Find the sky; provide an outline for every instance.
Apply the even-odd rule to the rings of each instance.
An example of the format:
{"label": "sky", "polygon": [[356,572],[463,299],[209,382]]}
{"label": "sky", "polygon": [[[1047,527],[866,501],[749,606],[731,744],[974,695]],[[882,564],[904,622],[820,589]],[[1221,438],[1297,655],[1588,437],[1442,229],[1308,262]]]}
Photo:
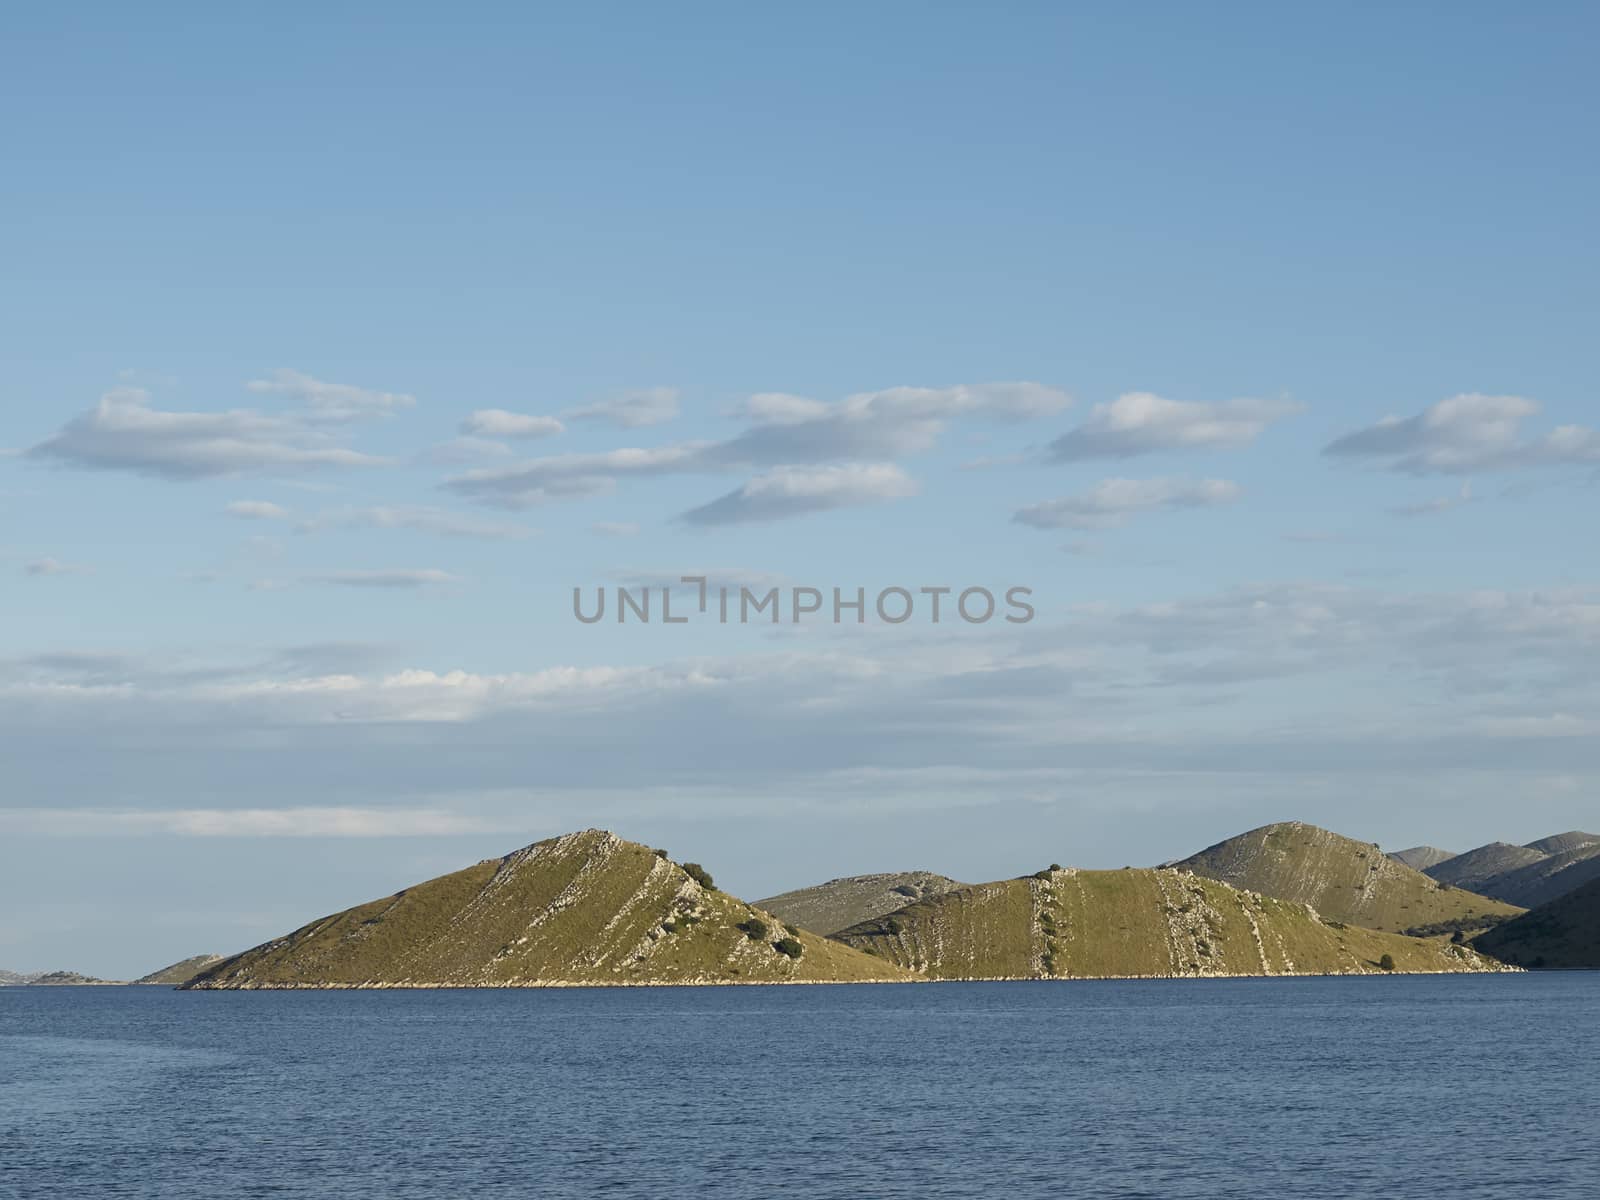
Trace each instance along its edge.
{"label": "sky", "polygon": [[[9,14],[0,49],[0,776],[0,967],[132,977],[194,953],[238,951],[327,913],[556,833],[597,825],[701,863],[750,899],[844,874],[916,868],[979,881],[1038,868],[1159,863],[1273,819],[1304,819],[1388,847],[1516,842],[1600,822],[1600,587],[1594,551],[1600,472],[1594,46],[1600,19],[1592,5],[1118,6],[479,6],[465,13],[395,3],[322,10],[42,5]],[[717,589],[778,590],[779,619],[715,620]],[[653,595],[652,620],[616,622],[617,588]],[[968,588],[997,598],[989,621],[950,611]],[[609,596],[605,620],[576,620],[573,593]]]}

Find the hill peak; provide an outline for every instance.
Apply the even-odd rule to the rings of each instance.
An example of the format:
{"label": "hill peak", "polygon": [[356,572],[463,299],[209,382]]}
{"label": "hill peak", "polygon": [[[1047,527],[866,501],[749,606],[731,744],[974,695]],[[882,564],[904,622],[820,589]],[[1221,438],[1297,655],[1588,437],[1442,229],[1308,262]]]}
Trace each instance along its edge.
{"label": "hill peak", "polygon": [[211,967],[185,986],[202,988],[538,986],[745,982],[865,981],[904,978],[899,968],[797,928],[787,930],[779,919],[716,889],[707,873],[605,830],[589,829],[554,837],[324,918]]}
{"label": "hill peak", "polygon": [[1421,845],[1389,853],[1390,858],[1415,870],[1425,872],[1428,868],[1455,857],[1456,852],[1429,845]]}
{"label": "hill peak", "polygon": [[1391,932],[1442,926],[1486,925],[1521,911],[1514,906],[1464,892],[1449,890],[1402,862],[1383,854],[1374,843],[1358,841],[1303,822],[1291,821],[1262,826],[1213,845],[1178,864],[1194,873],[1281,900],[1308,904],[1329,919]]}
{"label": "hill peak", "polygon": [[1553,856],[1594,845],[1600,845],[1600,835],[1574,830],[1539,839],[1526,844],[1523,848],[1534,850],[1547,855]]}

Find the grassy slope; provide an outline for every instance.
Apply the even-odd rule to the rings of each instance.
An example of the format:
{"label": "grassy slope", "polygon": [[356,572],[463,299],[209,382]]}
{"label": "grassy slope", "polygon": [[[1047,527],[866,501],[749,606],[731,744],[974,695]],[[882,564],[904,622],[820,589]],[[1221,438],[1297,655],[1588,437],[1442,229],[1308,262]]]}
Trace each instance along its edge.
{"label": "grassy slope", "polygon": [[1518,913],[1518,907],[1445,886],[1383,854],[1378,848],[1300,822],[1268,825],[1217,844],[1177,864],[1200,875],[1289,902],[1311,905],[1326,919],[1392,932],[1455,921],[1470,922],[1480,918],[1501,919]]}
{"label": "grassy slope", "polygon": [[1508,962],[1528,966],[1600,969],[1600,878],[1475,939],[1477,947]]}
{"label": "grassy slope", "polygon": [[223,956],[207,954],[191,957],[140,978],[133,982],[143,985],[179,986],[215,964],[223,961]]}
{"label": "grassy slope", "polygon": [[1323,921],[1300,905],[1253,894],[1179,869],[1126,869],[1119,871],[1056,871],[1044,879],[1028,878],[978,885],[914,904],[887,917],[836,934],[842,941],[933,979],[1376,973],[1384,953],[1392,956],[1397,970],[1421,973],[1496,969],[1466,947],[1452,946],[1447,938],[1411,938]]}
{"label": "grassy slope", "polygon": [[[927,872],[915,871],[858,876],[831,880],[820,885],[792,891],[758,901],[757,905],[802,928],[828,935],[853,925],[885,915],[911,902],[967,886],[943,876]],[[908,895],[896,888],[911,890],[914,894]]]}
{"label": "grassy slope", "polygon": [[797,961],[777,951],[771,943],[787,935],[777,917],[763,916],[771,931],[757,941],[735,926],[760,913],[750,905],[697,883],[680,867],[643,846],[592,829],[541,843],[316,921],[286,936],[223,962],[187,985],[193,987],[393,986],[517,986],[571,984],[858,981],[900,978],[897,968],[810,933],[797,934],[804,951]]}

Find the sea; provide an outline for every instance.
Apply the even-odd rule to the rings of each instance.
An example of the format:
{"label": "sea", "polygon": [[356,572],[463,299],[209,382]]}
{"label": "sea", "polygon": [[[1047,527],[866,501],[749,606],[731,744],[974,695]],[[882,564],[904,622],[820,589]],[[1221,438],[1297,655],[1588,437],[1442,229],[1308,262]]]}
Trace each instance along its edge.
{"label": "sea", "polygon": [[188,993],[147,987],[0,988],[0,1198],[330,1197],[389,1200],[519,1197],[759,1198],[1130,1197],[1465,1197],[1593,1200],[1600,1195],[1600,972],[1485,975],[758,987]]}

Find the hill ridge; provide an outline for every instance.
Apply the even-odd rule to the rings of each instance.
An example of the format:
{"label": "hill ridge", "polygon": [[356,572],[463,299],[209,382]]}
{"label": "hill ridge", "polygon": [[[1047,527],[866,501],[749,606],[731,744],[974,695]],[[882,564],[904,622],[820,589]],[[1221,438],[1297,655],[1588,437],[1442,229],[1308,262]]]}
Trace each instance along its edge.
{"label": "hill ridge", "polygon": [[1381,852],[1377,844],[1362,842],[1301,821],[1285,821],[1266,824],[1215,844],[1175,864],[1201,875],[1282,900],[1311,904],[1323,917],[1388,932],[1445,927],[1476,928],[1518,914],[1518,907],[1445,885]]}
{"label": "hill ridge", "polygon": [[603,829],[562,834],[313,921],[300,929],[219,963],[183,986],[192,988],[597,986],[751,982],[867,982],[905,978],[899,969],[799,928],[787,929],[778,919],[715,888],[707,874]]}
{"label": "hill ridge", "polygon": [[886,917],[842,931],[837,937],[929,979],[1150,978],[1380,973],[1387,955],[1396,970],[1407,972],[1493,971],[1500,965],[1444,937],[1413,938],[1326,921],[1313,908],[1233,887],[1180,868],[1133,868],[1095,872],[1063,867],[1016,879],[974,885],[912,904]]}

